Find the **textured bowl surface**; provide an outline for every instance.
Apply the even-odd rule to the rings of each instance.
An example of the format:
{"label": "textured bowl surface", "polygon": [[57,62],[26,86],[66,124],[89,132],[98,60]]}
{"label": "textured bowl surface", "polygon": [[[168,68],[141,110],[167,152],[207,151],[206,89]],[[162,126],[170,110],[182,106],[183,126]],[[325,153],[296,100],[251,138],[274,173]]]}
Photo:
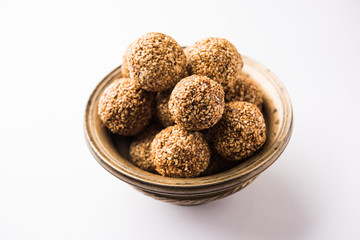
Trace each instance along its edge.
{"label": "textured bowl surface", "polygon": [[193,205],[200,204],[225,197],[243,188],[253,181],[258,175],[272,164],[281,154],[286,147],[291,135],[292,129],[293,116],[291,102],[287,92],[281,82],[265,67],[253,60],[244,56],[244,66],[243,71],[249,74],[257,83],[264,92],[264,98],[263,111],[267,126],[267,138],[263,147],[254,155],[237,166],[227,171],[210,176],[194,178],[173,178],[165,177],[147,172],[140,169],[135,166],[128,161],[128,149],[130,144],[131,138],[112,135],[104,126],[101,122],[97,114],[97,107],[100,96],[104,89],[116,79],[121,77],[121,72],[120,67],[117,68],[108,75],[100,82],[91,95],[86,106],[85,119],[85,134],[88,145],[96,160],[107,170],[112,174],[122,180],[130,184],[143,193],[160,200],[185,205]]}

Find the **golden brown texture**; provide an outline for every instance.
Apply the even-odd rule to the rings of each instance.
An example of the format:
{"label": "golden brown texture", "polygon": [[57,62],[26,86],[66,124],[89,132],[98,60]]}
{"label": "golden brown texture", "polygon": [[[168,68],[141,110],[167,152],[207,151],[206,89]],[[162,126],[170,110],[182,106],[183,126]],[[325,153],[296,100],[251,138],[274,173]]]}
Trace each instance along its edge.
{"label": "golden brown texture", "polygon": [[155,113],[157,118],[161,124],[162,126],[166,127],[174,125],[175,123],[170,114],[168,104],[171,92],[171,90],[169,90],[167,91],[159,92],[156,97],[156,104]]}
{"label": "golden brown texture", "polygon": [[221,85],[207,77],[197,75],[193,75],[183,79],[175,86],[170,96],[169,105],[169,110],[174,121],[189,130],[200,130],[212,127],[220,120],[223,113],[225,104],[224,99],[224,92]]}
{"label": "golden brown texture", "polygon": [[100,118],[106,127],[112,132],[120,135],[129,136],[137,134],[145,128],[149,123],[154,111],[154,107],[155,97],[153,93],[146,92],[138,86],[132,78],[122,78],[117,80],[116,80],[106,88],[100,98],[98,106],[98,113]]}
{"label": "golden brown texture", "polygon": [[131,49],[127,58],[129,65],[130,76],[140,83],[141,87],[145,90],[155,92],[160,91],[164,91],[171,88],[184,76],[186,69],[186,57],[182,47],[172,38],[164,34],[151,32],[146,34],[139,38]]}
{"label": "golden brown texture", "polygon": [[157,172],[164,176],[186,178],[199,176],[201,172],[205,170],[209,164],[210,158],[210,148],[200,132],[191,132],[186,130],[179,125],[175,125],[166,128],[156,135],[151,145],[151,155]]}
{"label": "golden brown texture", "polygon": [[254,104],[260,109],[261,109],[263,101],[263,96],[262,92],[258,87],[252,78],[247,74],[241,71],[237,78],[231,81],[227,84],[222,86],[224,87],[223,88],[225,93],[225,100],[226,102],[237,101],[243,101],[248,102]]}
{"label": "golden brown texture", "polygon": [[227,40],[226,39],[210,37],[199,41],[195,43],[191,46],[187,52],[187,59],[189,63],[190,67],[190,75],[194,74],[203,75],[208,77],[216,81],[221,84],[226,84],[230,81],[236,78],[243,66],[243,62],[241,56],[238,52],[234,45]]}
{"label": "golden brown texture", "polygon": [[236,101],[234,102],[226,103],[225,110],[222,118],[217,125],[216,125],[211,129],[212,145],[219,154],[228,160],[235,161],[244,159],[250,156],[262,146],[266,139],[266,129],[264,117],[258,108],[254,105],[250,103]]}
{"label": "golden brown texture", "polygon": [[134,141],[130,144],[129,153],[131,162],[135,165],[142,169],[150,172],[155,170],[155,167],[152,161],[150,153],[150,147],[155,135],[161,130],[153,125],[151,125],[144,131],[135,137]]}

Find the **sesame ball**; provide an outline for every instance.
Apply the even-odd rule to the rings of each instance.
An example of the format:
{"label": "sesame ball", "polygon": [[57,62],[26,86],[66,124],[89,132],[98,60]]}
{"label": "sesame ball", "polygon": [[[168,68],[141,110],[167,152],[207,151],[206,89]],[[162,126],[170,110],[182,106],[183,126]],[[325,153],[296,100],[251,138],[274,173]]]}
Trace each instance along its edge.
{"label": "sesame ball", "polygon": [[127,58],[129,65],[130,76],[140,83],[141,87],[145,90],[154,92],[159,91],[163,91],[172,88],[180,79],[185,74],[186,68],[186,57],[182,47],[172,38],[164,34],[151,32],[144,35],[137,40],[131,49]]}
{"label": "sesame ball", "polygon": [[223,88],[225,93],[225,100],[226,102],[237,101],[243,101],[248,102],[254,104],[260,109],[261,109],[263,101],[263,96],[262,92],[255,83],[253,79],[247,74],[241,71],[237,78],[231,81],[227,84],[222,86],[224,87]]}
{"label": "sesame ball", "polygon": [[264,117],[260,111],[255,105],[246,102],[234,101],[235,102],[226,103],[224,113],[222,118],[217,125],[216,125],[211,129],[212,141],[213,146],[218,153],[226,159],[231,161],[242,160],[252,155],[264,144],[266,137],[266,129]]}
{"label": "sesame ball", "polygon": [[153,140],[155,136],[160,130],[159,128],[154,125],[151,125],[143,132],[139,134],[135,137],[134,141],[131,142],[129,150],[130,159],[133,164],[144,170],[151,172],[155,170],[155,167],[152,161],[152,159],[150,153],[150,147]]}
{"label": "sesame ball", "polygon": [[159,92],[156,97],[155,112],[155,114],[162,126],[166,127],[174,125],[175,123],[171,116],[168,105],[169,100],[171,92],[171,90],[166,91],[160,92]]}
{"label": "sesame ball", "polygon": [[179,125],[175,125],[166,128],[156,135],[151,145],[151,155],[157,172],[164,176],[186,178],[199,176],[207,167],[210,161],[210,150],[208,145],[203,136],[200,132],[191,132],[186,130]]}
{"label": "sesame ball", "polygon": [[193,44],[189,50],[187,56],[190,66],[190,70],[191,74],[195,74],[202,75],[206,76],[216,81],[221,84],[225,84],[230,81],[234,79],[239,73],[243,66],[243,62],[241,56],[238,52],[234,45],[227,40],[226,39],[210,37],[199,41]]}
{"label": "sesame ball", "polygon": [[200,130],[212,127],[220,120],[224,110],[224,92],[221,85],[207,77],[196,75],[191,76],[183,79],[176,85],[171,94],[169,102],[169,110],[175,122],[181,125],[188,130]]}
{"label": "sesame ball", "polygon": [[104,125],[113,133],[126,136],[135,135],[144,129],[149,123],[153,114],[155,98],[154,94],[144,91],[132,78],[122,78],[116,80],[106,88],[100,98],[98,106],[98,114]]}
{"label": "sesame ball", "polygon": [[132,42],[126,49],[124,54],[123,57],[123,62],[121,68],[122,77],[124,78],[128,78],[130,77],[129,66],[128,59],[127,59],[129,54],[132,47],[134,46],[135,42]]}

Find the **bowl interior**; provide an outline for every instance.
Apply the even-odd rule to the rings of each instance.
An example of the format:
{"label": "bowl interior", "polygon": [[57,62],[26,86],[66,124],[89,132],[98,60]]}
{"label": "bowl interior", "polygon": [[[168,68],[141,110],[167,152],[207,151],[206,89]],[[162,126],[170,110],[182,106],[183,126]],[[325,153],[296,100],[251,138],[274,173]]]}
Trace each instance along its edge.
{"label": "bowl interior", "polygon": [[128,149],[132,138],[130,137],[115,136],[105,128],[98,116],[97,111],[97,107],[99,98],[104,89],[112,82],[116,79],[121,77],[120,67],[116,69],[103,79],[95,89],[90,98],[87,107],[85,117],[85,126],[86,136],[91,149],[101,164],[105,164],[112,169],[111,173],[115,175],[122,175],[140,182],[153,184],[161,186],[197,187],[227,182],[247,175],[256,174],[264,170],[274,162],[284,149],[289,140],[292,126],[292,111],[290,99],[285,89],[277,78],[270,71],[260,64],[249,58],[243,56],[244,64],[243,71],[249,74],[256,82],[260,87],[264,93],[264,98],[263,111],[267,128],[267,138],[263,147],[252,156],[235,167],[229,170],[214,175],[194,178],[173,178],[165,177],[142,170],[130,163],[127,159],[129,159]]}

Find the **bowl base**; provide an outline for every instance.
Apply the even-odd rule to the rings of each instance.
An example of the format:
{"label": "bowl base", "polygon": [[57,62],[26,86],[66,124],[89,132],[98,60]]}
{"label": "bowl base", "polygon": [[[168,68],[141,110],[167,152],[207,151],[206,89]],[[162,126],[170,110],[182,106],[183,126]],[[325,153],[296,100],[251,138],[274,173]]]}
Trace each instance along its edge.
{"label": "bowl base", "polygon": [[194,196],[187,196],[177,197],[179,196],[174,197],[165,195],[160,193],[156,193],[143,190],[139,188],[135,187],[134,188],[142,193],[155,199],[158,200],[169,203],[186,206],[192,206],[204,204],[226,197],[235,193],[239,191],[247,186],[254,181],[256,177],[254,177],[232,188],[225,191],[222,191],[214,193],[208,193],[205,195],[193,197]]}

